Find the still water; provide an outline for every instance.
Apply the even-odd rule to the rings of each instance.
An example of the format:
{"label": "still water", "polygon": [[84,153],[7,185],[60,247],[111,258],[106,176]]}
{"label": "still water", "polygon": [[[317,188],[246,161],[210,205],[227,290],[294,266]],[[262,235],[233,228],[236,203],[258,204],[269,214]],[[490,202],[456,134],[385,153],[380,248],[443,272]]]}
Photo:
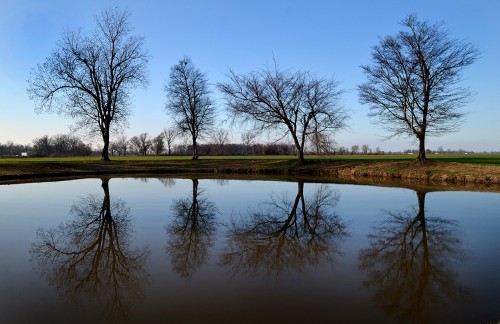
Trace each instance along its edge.
{"label": "still water", "polygon": [[228,322],[311,323],[411,322],[424,323],[497,323],[500,318],[500,193],[430,191],[353,185],[292,182],[189,179],[150,179],[116,178],[8,185],[0,186],[0,323],[97,323],[101,322],[136,323]]}

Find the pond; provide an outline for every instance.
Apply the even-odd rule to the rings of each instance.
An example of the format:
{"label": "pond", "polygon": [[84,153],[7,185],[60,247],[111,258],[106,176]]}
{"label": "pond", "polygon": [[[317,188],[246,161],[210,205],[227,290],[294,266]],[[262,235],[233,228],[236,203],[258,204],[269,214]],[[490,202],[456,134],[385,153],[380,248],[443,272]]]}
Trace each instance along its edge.
{"label": "pond", "polygon": [[153,323],[214,322],[279,323],[442,322],[487,323],[500,321],[500,194],[491,192],[437,191],[327,183],[158,178],[108,178],[20,184],[0,186],[0,323]]}

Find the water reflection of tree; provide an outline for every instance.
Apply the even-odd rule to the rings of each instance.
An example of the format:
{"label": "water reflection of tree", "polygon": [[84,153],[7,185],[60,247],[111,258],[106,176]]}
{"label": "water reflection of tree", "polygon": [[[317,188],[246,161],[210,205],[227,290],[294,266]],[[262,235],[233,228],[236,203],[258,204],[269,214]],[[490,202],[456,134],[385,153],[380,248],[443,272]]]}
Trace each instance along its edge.
{"label": "water reflection of tree", "polygon": [[144,267],[150,255],[149,249],[135,249],[131,247],[130,237],[131,231],[130,210],[122,200],[116,199],[111,200],[109,192],[109,179],[103,179],[101,184],[105,195],[102,199],[95,195],[84,196],[72,205],[70,211],[74,219],[55,228],[46,230],[39,229],[37,233],[37,241],[33,243],[30,252],[32,259],[37,265],[42,274],[47,278],[50,284],[74,301],[86,303],[92,300],[102,307],[102,315],[112,320],[121,318],[125,316],[132,300],[141,294],[143,284],[147,277]]}
{"label": "water reflection of tree", "polygon": [[461,247],[459,226],[456,221],[435,217],[425,217],[425,200],[426,192],[417,191],[418,203],[418,209],[410,212],[396,212],[384,211],[389,217],[379,226],[374,228],[374,233],[369,235],[370,247],[359,252],[360,269],[367,271],[368,277],[364,283],[365,287],[374,289],[373,299],[375,304],[385,312],[394,316],[400,321],[406,321],[423,323],[436,321],[440,311],[444,310],[447,304],[467,298],[468,292],[458,283],[456,273],[452,270],[453,261],[463,260],[465,254]]}
{"label": "water reflection of tree", "polygon": [[204,195],[204,191],[199,189],[199,183],[198,179],[192,179],[192,192],[191,197],[174,200],[172,207],[173,219],[167,228],[167,233],[169,238],[167,244],[167,251],[170,255],[172,264],[174,271],[186,279],[190,279],[195,271],[207,260],[209,247],[213,245],[213,241],[216,228],[216,219],[217,209],[213,202],[209,201]]}
{"label": "water reflection of tree", "polygon": [[306,273],[310,267],[327,262],[332,262],[340,252],[337,243],[337,239],[347,236],[347,226],[333,210],[338,203],[341,195],[322,184],[311,197],[304,197],[304,182],[299,182],[296,196],[294,200],[290,200],[288,196],[272,197],[270,202],[265,203],[263,208],[249,211],[248,217],[232,222],[228,236],[228,247],[221,259],[221,264],[231,269],[232,274],[245,273],[276,277],[286,272],[295,272]]}

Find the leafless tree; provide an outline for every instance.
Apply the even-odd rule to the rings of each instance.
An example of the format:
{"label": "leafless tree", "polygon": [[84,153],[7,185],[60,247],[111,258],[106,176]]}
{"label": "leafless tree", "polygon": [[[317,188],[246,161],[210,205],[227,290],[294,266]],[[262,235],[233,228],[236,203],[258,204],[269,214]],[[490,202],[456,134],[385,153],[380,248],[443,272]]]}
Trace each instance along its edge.
{"label": "leafless tree", "polygon": [[249,130],[250,131],[245,131],[241,133],[241,137],[242,143],[244,147],[244,154],[249,154],[250,148],[254,143],[256,138],[258,135],[259,134],[255,131]]}
{"label": "leafless tree", "polygon": [[418,206],[408,211],[384,211],[388,217],[381,222],[368,237],[370,244],[368,248],[361,249],[359,253],[359,267],[368,273],[363,285],[372,291],[374,304],[385,312],[394,316],[398,322],[413,322],[426,323],[439,322],[443,320],[435,317],[448,305],[463,301],[470,297],[470,293],[467,288],[460,284],[454,266],[464,261],[467,255],[462,246],[461,230],[456,220],[426,215],[425,198],[427,193],[424,189],[416,192],[418,200]]}
{"label": "leafless tree", "polygon": [[128,12],[115,9],[105,9],[96,19],[96,30],[90,35],[85,35],[79,31],[67,31],[62,37],[56,48],[43,64],[39,64],[31,74],[28,84],[28,93],[31,99],[35,100],[37,110],[53,111],[75,119],[75,126],[79,129],[88,130],[90,134],[100,134],[103,141],[102,160],[109,160],[109,142],[111,129],[120,129],[126,126],[127,119],[130,114],[130,105],[129,94],[135,87],[147,85],[147,64],[150,56],[143,48],[144,41],[142,37],[131,35],[133,29],[130,25]]}
{"label": "leafless tree", "polygon": [[150,137],[148,133],[141,133],[140,135],[132,137],[130,140],[130,144],[134,147],[137,153],[141,155],[146,156],[150,147],[152,146],[152,142]]}
{"label": "leafless tree", "polygon": [[338,240],[348,235],[347,225],[334,210],[340,198],[339,193],[323,185],[318,188],[312,196],[304,196],[304,182],[298,182],[298,188],[296,196],[292,199],[285,195],[278,197],[271,197],[271,201],[261,203],[258,209],[249,211],[247,216],[238,220],[233,220],[228,233],[228,245],[225,252],[221,258],[221,264],[230,269],[233,275],[240,273],[245,273],[257,275],[262,274],[277,278],[284,273],[296,272],[305,273],[312,268],[322,264],[332,263],[336,256],[340,254]]}
{"label": "leafless tree", "polygon": [[43,137],[37,138],[33,140],[33,146],[34,154],[38,156],[50,156],[53,152],[54,149],[52,144],[52,140],[48,135],[44,135]]}
{"label": "leafless tree", "polygon": [[170,74],[170,79],[164,90],[167,95],[167,101],[166,108],[167,112],[171,114],[175,120],[176,126],[180,132],[184,134],[189,133],[192,141],[192,158],[197,160],[199,155],[197,142],[200,137],[207,135],[213,126],[215,118],[215,109],[211,98],[206,75],[193,65],[189,57],[184,57],[176,65],[172,66]]}
{"label": "leafless tree", "polygon": [[229,112],[233,119],[251,123],[256,129],[276,131],[280,132],[284,136],[291,136],[297,151],[300,162],[304,162],[304,146],[307,138],[315,131],[323,133],[330,133],[336,130],[346,127],[346,121],[348,117],[345,110],[339,104],[339,98],[342,93],[334,79],[321,79],[309,72],[298,71],[294,72],[279,70],[275,63],[274,69],[266,68],[246,74],[238,75],[230,70],[229,75],[230,81],[226,83],[219,83],[218,88],[224,94]]}
{"label": "leafless tree", "polygon": [[229,133],[227,130],[223,129],[217,129],[212,132],[211,137],[213,143],[217,146],[218,150],[218,154],[221,155],[224,153],[224,146],[227,142],[228,141]]}
{"label": "leafless tree", "polygon": [[152,139],[152,148],[155,154],[156,155],[158,156],[162,154],[165,148],[164,136],[162,132],[161,134]]}
{"label": "leafless tree", "polygon": [[370,105],[370,115],[391,133],[390,137],[405,134],[419,141],[419,152],[417,160],[422,162],[426,159],[425,150],[425,140],[427,135],[441,135],[455,130],[465,114],[459,110],[469,99],[470,91],[460,86],[462,78],[462,70],[476,61],[479,56],[478,50],[471,44],[455,39],[450,39],[442,23],[432,24],[427,21],[419,21],[415,15],[410,15],[400,23],[406,29],[393,36],[388,36],[381,39],[379,45],[373,46],[372,65],[361,66],[369,81],[358,87],[361,103]]}
{"label": "leafless tree", "polygon": [[118,137],[118,139],[114,142],[114,146],[115,146],[118,153],[120,155],[126,156],[127,155],[127,151],[129,144],[129,142],[124,134]]}
{"label": "leafless tree", "polygon": [[133,229],[131,224],[130,209],[122,199],[111,199],[109,191],[109,179],[102,179],[102,186],[104,193],[102,198],[92,194],[82,197],[71,206],[70,213],[74,218],[52,229],[38,229],[37,234],[37,239],[32,245],[30,252],[31,257],[38,270],[47,278],[48,282],[69,299],[75,302],[82,302],[82,306],[90,301],[95,301],[97,308],[102,310],[102,314],[106,317],[106,322],[123,322],[127,317],[130,305],[143,293],[143,284],[148,275],[146,266],[151,254],[150,248],[138,248],[133,246],[132,235]]}
{"label": "leafless tree", "polygon": [[246,131],[241,134],[242,144],[246,146],[250,146],[250,145],[254,144],[255,139],[258,135],[258,133],[254,131]]}
{"label": "leafless tree", "polygon": [[179,134],[180,133],[176,130],[172,128],[166,128],[162,133],[165,139],[165,143],[167,147],[167,151],[168,155],[171,155],[171,150],[173,146],[174,141],[177,137]]}
{"label": "leafless tree", "polygon": [[361,152],[364,154],[368,154],[370,151],[369,145],[367,144],[363,144],[361,147]]}
{"label": "leafless tree", "polygon": [[320,155],[321,154],[328,154],[334,151],[335,141],[327,134],[326,134],[319,132],[313,132],[310,137],[310,140],[314,150],[316,154]]}
{"label": "leafless tree", "polygon": [[351,148],[351,153],[354,154],[360,153],[359,152],[359,145],[352,145]]}
{"label": "leafless tree", "polygon": [[174,271],[189,281],[193,274],[208,258],[208,253],[209,247],[213,245],[215,232],[217,228],[216,217],[218,211],[214,203],[206,198],[203,190],[198,189],[199,179],[192,179],[192,193],[190,197],[181,199],[174,200],[172,207],[173,221],[167,228],[167,232],[169,236],[167,251],[171,256],[171,260]]}

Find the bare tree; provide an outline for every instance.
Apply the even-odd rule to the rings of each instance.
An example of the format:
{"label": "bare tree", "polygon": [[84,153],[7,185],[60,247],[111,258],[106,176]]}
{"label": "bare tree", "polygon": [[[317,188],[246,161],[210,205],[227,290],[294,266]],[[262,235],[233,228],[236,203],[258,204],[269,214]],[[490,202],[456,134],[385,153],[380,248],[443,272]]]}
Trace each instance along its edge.
{"label": "bare tree", "polygon": [[320,79],[308,72],[293,72],[279,70],[275,64],[274,69],[266,68],[257,72],[251,72],[247,74],[237,75],[231,70],[229,74],[230,81],[226,83],[219,83],[218,87],[225,97],[230,115],[235,119],[253,124],[255,128],[280,132],[284,136],[291,136],[301,163],[304,162],[304,147],[306,140],[314,131],[329,133],[345,127],[348,117],[345,110],[339,105],[338,101],[342,92],[334,80]]}
{"label": "bare tree", "polygon": [[109,142],[111,129],[120,129],[126,126],[127,119],[130,114],[130,104],[129,95],[130,91],[138,86],[147,84],[147,72],[146,67],[150,56],[143,48],[144,38],[131,35],[133,29],[129,23],[129,12],[113,9],[105,9],[96,19],[97,28],[92,34],[87,36],[78,31],[69,31],[64,34],[57,47],[43,64],[38,64],[32,73],[28,82],[28,93],[31,99],[36,101],[36,109],[56,112],[75,119],[75,126],[79,129],[86,129],[91,134],[100,134],[103,140],[102,160],[109,160]]}
{"label": "bare tree", "polygon": [[361,152],[364,154],[368,154],[370,151],[369,145],[367,144],[363,144],[361,147]]}
{"label": "bare tree", "polygon": [[280,197],[273,196],[270,201],[261,203],[258,209],[249,209],[248,215],[239,219],[233,219],[230,225],[228,235],[228,244],[220,263],[231,271],[233,276],[239,273],[265,275],[277,278],[281,275],[293,272],[305,273],[321,265],[334,263],[336,258],[341,254],[338,241],[349,235],[347,223],[334,211],[340,199],[339,193],[322,184],[311,197],[304,194],[304,182],[297,182],[298,188],[295,198],[284,195]]}
{"label": "bare tree", "polygon": [[169,83],[165,87],[165,91],[167,95],[167,100],[166,109],[175,119],[176,126],[181,133],[190,133],[192,141],[192,159],[198,159],[198,147],[197,142],[198,138],[208,133],[213,126],[215,118],[215,109],[211,100],[206,75],[193,65],[190,58],[186,56],[171,68]]}
{"label": "bare tree", "polygon": [[328,154],[334,150],[335,142],[328,134],[324,134],[324,133],[314,131],[310,136],[310,140],[312,144],[314,150],[317,155],[324,154]]}
{"label": "bare tree", "polygon": [[139,154],[145,156],[147,155],[149,149],[152,145],[151,139],[148,133],[141,133],[140,135],[132,137],[130,140],[130,144],[134,147],[138,155]]}
{"label": "bare tree", "polygon": [[106,318],[105,322],[122,322],[126,319],[132,303],[145,292],[143,285],[148,276],[147,267],[151,254],[150,248],[135,247],[132,243],[133,231],[130,209],[122,199],[111,199],[109,188],[109,178],[102,179],[103,197],[91,194],[82,197],[73,203],[69,212],[74,217],[54,228],[40,229],[36,232],[37,239],[32,245],[30,251],[32,262],[49,283],[59,291],[63,297],[82,307],[83,302],[96,301],[98,308]]}
{"label": "bare tree", "polygon": [[165,139],[165,143],[167,147],[167,154],[170,155],[171,155],[171,148],[172,150],[174,140],[176,139],[179,134],[176,130],[172,128],[167,128],[169,129],[165,129],[162,133]]}
{"label": "bare tree", "polygon": [[447,32],[443,27],[443,23],[433,24],[427,21],[419,21],[416,16],[410,15],[400,23],[406,29],[393,36],[388,36],[381,39],[379,45],[373,47],[372,58],[373,65],[361,66],[369,81],[358,87],[360,94],[360,103],[370,104],[370,116],[375,117],[379,123],[392,133],[389,137],[405,134],[419,140],[419,152],[417,160],[422,161],[426,160],[425,149],[426,135],[441,135],[455,130],[465,114],[458,110],[467,102],[470,95],[469,90],[459,86],[462,76],[462,70],[476,61],[479,55],[473,45],[456,39],[450,39]]}
{"label": "bare tree", "polygon": [[244,154],[249,154],[250,148],[254,143],[256,138],[258,135],[259,134],[255,131],[249,130],[250,131],[245,131],[241,133],[241,137],[242,143],[244,147]]}
{"label": "bare tree", "polygon": [[44,135],[43,137],[37,138],[33,140],[33,146],[34,154],[38,156],[50,156],[53,152],[54,149],[52,144],[52,140],[48,135]]}
{"label": "bare tree", "polygon": [[122,136],[119,136],[116,142],[115,142],[118,153],[120,155],[126,156],[127,154],[127,150],[129,143],[125,135],[120,135]]}
{"label": "bare tree", "polygon": [[199,183],[199,179],[192,179],[192,195],[186,198],[173,200],[172,208],[172,223],[167,227],[167,231],[169,238],[166,251],[171,255],[171,261],[173,270],[186,279],[190,280],[195,271],[199,268],[207,261],[209,254],[209,248],[214,244],[214,235],[217,229],[217,223],[216,218],[218,211],[214,203],[206,198],[203,190],[198,188]]}
{"label": "bare tree", "polygon": [[462,302],[470,298],[470,290],[459,282],[455,266],[466,260],[467,254],[463,248],[459,223],[455,220],[426,215],[425,200],[426,190],[417,190],[418,205],[407,211],[382,211],[388,215],[386,219],[381,220],[380,224],[373,228],[372,233],[368,235],[369,247],[359,250],[359,268],[367,272],[367,277],[363,284],[373,292],[373,300],[375,305],[386,313],[394,316],[398,323],[410,321],[424,323],[439,322],[440,312],[450,304]]}
{"label": "bare tree", "polygon": [[152,140],[152,148],[155,154],[156,155],[158,156],[162,154],[165,148],[164,136],[163,133],[161,133]]}
{"label": "bare tree", "polygon": [[219,152],[219,155],[222,155],[224,150],[224,146],[227,142],[228,141],[229,133],[227,130],[223,129],[215,129],[211,135],[211,138],[213,142],[217,147]]}
{"label": "bare tree", "polygon": [[352,145],[351,148],[351,153],[354,154],[360,153],[359,152],[359,145]]}
{"label": "bare tree", "polygon": [[242,144],[246,146],[250,146],[250,145],[254,144],[255,139],[258,135],[258,133],[254,131],[246,131],[241,134]]}

